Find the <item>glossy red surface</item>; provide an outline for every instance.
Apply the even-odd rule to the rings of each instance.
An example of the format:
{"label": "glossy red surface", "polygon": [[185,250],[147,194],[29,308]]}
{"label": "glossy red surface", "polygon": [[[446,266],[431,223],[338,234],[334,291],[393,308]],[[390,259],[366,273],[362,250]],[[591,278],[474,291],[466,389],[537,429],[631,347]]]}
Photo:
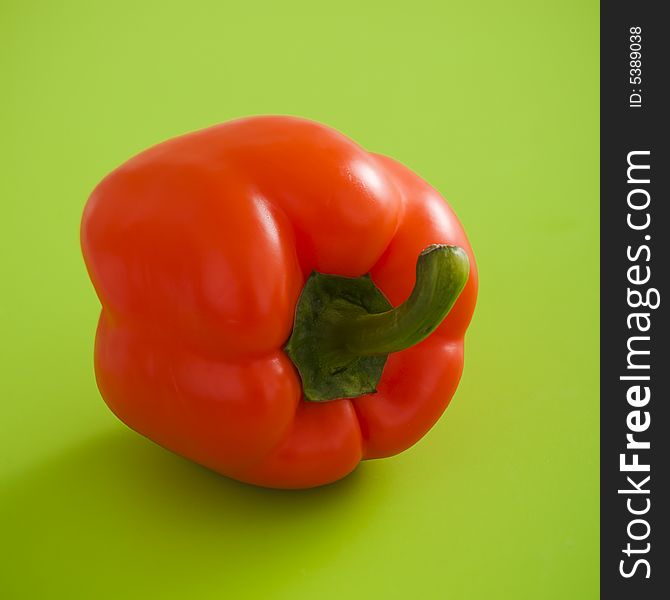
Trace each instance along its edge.
{"label": "glossy red surface", "polygon": [[[461,225],[443,198],[422,179],[392,159],[367,152],[339,132],[311,121],[288,117],[257,117],[233,121],[166,141],[137,155],[107,176],[95,189],[86,206],[81,229],[83,254],[102,307],[95,347],[95,367],[99,389],[110,408],[127,425],[165,447],[228,476],[259,485],[292,488],[311,487],[335,481],[352,471],[360,460],[395,455],[418,441],[443,413],[457,386],[463,363],[463,338],[474,309],[477,291],[477,272],[472,251]],[[291,331],[295,306],[305,279],[312,270],[348,276],[369,274],[395,307],[406,299],[414,285],[416,260],[423,247],[438,243],[457,245],[468,251],[471,267],[469,281],[447,318],[429,338],[416,346],[390,356],[376,394],[318,404],[303,401],[297,371],[281,349]]]}

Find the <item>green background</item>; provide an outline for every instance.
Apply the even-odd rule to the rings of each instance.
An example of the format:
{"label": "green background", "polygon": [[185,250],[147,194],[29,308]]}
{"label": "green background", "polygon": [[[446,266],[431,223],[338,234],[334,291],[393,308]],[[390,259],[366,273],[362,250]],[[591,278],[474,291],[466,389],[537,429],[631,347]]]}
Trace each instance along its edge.
{"label": "green background", "polygon": [[[0,0],[0,130],[1,276],[0,595],[4,598],[494,598],[535,599],[596,598],[598,593],[598,5],[597,1],[375,2],[79,1],[28,2]],[[322,489],[288,492],[257,489],[222,478],[163,450],[125,428],[108,412],[95,387],[91,350],[99,305],[86,275],[78,244],[79,218],[88,193],[103,175],[134,153],[168,137],[236,117],[259,113],[286,113],[310,117],[336,127],[370,149],[400,159],[441,190],[454,206],[471,238],[481,272],[481,298],[467,339],[465,377],[445,417],[419,444],[399,457],[364,464],[345,481]]]}

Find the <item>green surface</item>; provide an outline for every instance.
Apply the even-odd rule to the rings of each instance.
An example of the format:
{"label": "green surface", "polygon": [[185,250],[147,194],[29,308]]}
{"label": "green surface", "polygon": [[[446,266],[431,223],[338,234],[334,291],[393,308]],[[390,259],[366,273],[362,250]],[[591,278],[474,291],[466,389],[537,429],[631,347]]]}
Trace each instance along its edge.
{"label": "green surface", "polygon": [[[0,1],[1,262],[0,493],[0,596],[10,599],[203,598],[329,598],[566,599],[598,597],[598,4],[592,1],[430,2],[268,2]],[[235,117],[258,113],[291,113],[317,119],[340,129],[370,149],[401,159],[442,191],[460,215],[477,255],[481,277],[480,301],[467,341],[464,379],[443,420],[416,446],[397,458],[367,463],[341,484],[304,492],[267,491],[231,482],[166,452],[126,429],[106,408],[95,389],[91,348],[99,305],[86,275],[78,246],[79,218],[87,195],[101,177],[132,154],[165,138]]]}

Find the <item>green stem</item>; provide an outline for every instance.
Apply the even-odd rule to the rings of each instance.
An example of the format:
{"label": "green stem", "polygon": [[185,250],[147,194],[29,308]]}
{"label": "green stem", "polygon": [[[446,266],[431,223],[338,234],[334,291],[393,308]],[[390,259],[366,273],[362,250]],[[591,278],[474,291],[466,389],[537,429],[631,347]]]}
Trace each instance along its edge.
{"label": "green stem", "polygon": [[358,356],[369,356],[393,353],[415,345],[430,335],[439,325],[453,306],[468,279],[469,271],[469,263],[467,255],[461,247],[444,245],[432,245],[423,250],[418,259],[416,269],[416,283],[410,296],[401,306],[382,313],[361,315],[354,319],[342,322],[336,334],[339,339],[343,341],[347,350]]}
{"label": "green stem", "polygon": [[300,373],[305,400],[319,402],[342,398],[351,398],[376,391],[388,354],[410,347],[420,342],[436,329],[455,303],[469,276],[469,260],[464,250],[456,246],[432,245],[422,251],[417,261],[415,286],[407,301],[394,309],[369,276],[351,278],[315,272],[308,278],[297,305],[293,331],[284,349]]}

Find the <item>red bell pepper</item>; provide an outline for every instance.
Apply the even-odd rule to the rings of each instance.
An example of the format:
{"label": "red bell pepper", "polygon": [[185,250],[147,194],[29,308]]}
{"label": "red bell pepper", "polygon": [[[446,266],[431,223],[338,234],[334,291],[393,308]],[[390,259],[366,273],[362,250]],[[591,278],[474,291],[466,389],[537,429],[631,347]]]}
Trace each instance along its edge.
{"label": "red bell pepper", "polygon": [[127,425],[166,448],[228,476],[265,487],[304,488],[329,483],[349,474],[361,460],[398,454],[419,440],[443,413],[457,386],[463,365],[463,338],[475,305],[478,281],[473,254],[459,221],[441,196],[418,176],[391,158],[367,152],[337,131],[311,121],[289,117],[257,117],[233,121],[166,141],[137,155],[108,175],[94,190],[84,210],[81,232],[84,259],[102,306],[95,344],[95,369],[98,386],[108,406]]}

